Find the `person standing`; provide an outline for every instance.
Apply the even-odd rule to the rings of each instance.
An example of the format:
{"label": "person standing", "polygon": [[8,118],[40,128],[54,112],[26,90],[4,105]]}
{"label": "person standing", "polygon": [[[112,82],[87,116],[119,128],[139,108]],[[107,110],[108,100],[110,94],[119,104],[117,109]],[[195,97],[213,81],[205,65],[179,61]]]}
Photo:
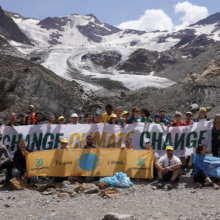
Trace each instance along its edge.
{"label": "person standing", "polygon": [[28,108],[30,112],[31,118],[32,116],[33,124],[35,124],[36,120],[34,111],[35,109],[33,105],[29,105]]}
{"label": "person standing", "polygon": [[64,116],[59,116],[58,119],[58,124],[64,124],[65,123],[65,119]]}
{"label": "person standing", "polygon": [[[181,112],[176,111],[175,116],[175,122],[173,122],[171,126],[174,127],[187,126],[187,124],[180,119],[182,119],[182,115]],[[183,175],[185,175],[185,170],[187,167],[187,162],[186,157],[180,157],[180,159],[182,163],[182,168],[181,166],[182,174]]]}
{"label": "person standing", "polygon": [[37,176],[33,176],[29,178],[28,178],[26,165],[26,161],[25,154],[27,154],[33,152],[31,149],[27,148],[26,147],[26,141],[24,139],[20,139],[18,142],[19,148],[14,154],[14,160],[15,168],[13,168],[12,172],[12,176],[15,177],[22,176],[23,174],[26,180],[27,178],[27,183],[29,184],[31,182],[37,182],[38,178]]}
{"label": "person standing", "polygon": [[123,111],[122,114],[122,118],[123,116],[122,122],[123,124],[127,124],[128,122],[130,113],[126,111]]}
{"label": "person standing", "polygon": [[194,123],[191,119],[192,119],[192,114],[189,110],[187,113],[186,111],[186,116],[185,116],[186,118],[185,122],[187,126]]}
{"label": "person standing", "polygon": [[199,115],[195,120],[194,118],[194,122],[211,121],[210,120],[210,118],[208,118],[206,112],[206,108],[202,107],[201,107],[199,111]]}
{"label": "person standing", "polygon": [[[41,124],[44,124],[43,119],[43,114],[41,112],[37,112],[35,115],[36,120],[35,124],[39,124],[37,125]],[[32,119],[33,119],[33,118],[32,117]]]}
{"label": "person standing", "polygon": [[77,114],[75,113],[74,112],[71,116],[71,121],[73,122],[69,124],[80,124],[78,122],[79,118]]}
{"label": "person standing", "polygon": [[18,125],[19,124],[21,126],[25,125],[25,115],[22,113],[20,113],[18,117],[19,117]]}
{"label": "person standing", "polygon": [[173,183],[175,182],[178,182],[180,178],[180,169],[182,164],[179,158],[174,155],[174,151],[172,146],[167,146],[166,149],[166,155],[162,157],[157,161],[155,165],[158,170],[159,182],[157,185],[159,187],[163,187],[163,185],[164,181],[170,183],[166,186],[170,189],[174,188],[173,187]]}
{"label": "person standing", "polygon": [[86,124],[91,124],[92,120],[93,120],[92,115],[92,113],[90,112],[85,114],[85,118]]}
{"label": "person standing", "polygon": [[111,114],[112,114],[113,106],[111,104],[107,104],[105,107],[106,111],[106,113],[102,114],[102,116],[101,120],[105,123],[109,123]]}
{"label": "person standing", "polygon": [[50,115],[49,118],[49,124],[56,124],[56,120],[54,115]]}
{"label": "person standing", "polygon": [[150,123],[152,123],[153,122],[151,117],[149,117],[150,115],[150,110],[147,108],[142,108],[141,111],[141,115],[142,119],[141,122]]}
{"label": "person standing", "polygon": [[142,117],[139,116],[140,111],[138,107],[133,107],[132,110],[132,115],[129,119],[127,123],[128,124],[134,124],[136,122],[141,122],[143,120]]}
{"label": "person standing", "polygon": [[170,126],[170,122],[171,122],[169,118],[166,117],[166,114],[165,109],[161,109],[159,112],[159,113],[161,117],[161,122],[164,123],[165,126]]}
{"label": "person standing", "polygon": [[121,114],[122,114],[122,109],[118,107],[117,106],[114,110],[115,113],[117,117],[117,124],[119,125],[123,125]]}
{"label": "person standing", "polygon": [[155,117],[155,122],[154,120],[153,124],[157,124],[164,125],[163,121],[162,123],[161,120],[161,115],[160,114],[156,114]]}
{"label": "person standing", "polygon": [[219,152],[218,154],[220,147],[220,114],[218,114],[220,113],[216,114],[214,121],[214,123],[212,131],[212,153],[214,157],[219,157]]}
{"label": "person standing", "polygon": [[101,121],[101,114],[98,112],[97,111],[94,115],[94,121],[90,123],[92,124],[103,123],[103,121]]}
{"label": "person standing", "polygon": [[31,116],[29,115],[27,115],[25,121],[25,125],[32,125],[33,124],[33,120]]}
{"label": "person standing", "polygon": [[10,115],[9,122],[7,125],[8,126],[12,126],[10,127],[15,126],[20,126],[19,123],[16,122],[16,114],[15,113],[11,113]]}
{"label": "person standing", "polygon": [[112,114],[110,118],[109,124],[118,124],[117,121],[117,115],[113,114]]}
{"label": "person standing", "polygon": [[121,149],[130,149],[128,150],[132,149],[131,139],[130,141],[130,139],[126,139],[125,142],[125,146],[121,147]]}

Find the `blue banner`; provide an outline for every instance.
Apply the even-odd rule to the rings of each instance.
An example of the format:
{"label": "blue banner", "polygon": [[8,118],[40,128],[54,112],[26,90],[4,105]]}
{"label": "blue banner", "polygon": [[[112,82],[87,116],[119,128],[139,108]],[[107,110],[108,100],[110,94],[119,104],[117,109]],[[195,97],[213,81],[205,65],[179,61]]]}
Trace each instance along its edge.
{"label": "blue banner", "polygon": [[209,176],[216,177],[216,176],[220,177],[220,158],[216,157],[209,156],[198,154],[194,154],[193,156],[194,174],[195,175],[201,169],[203,169],[206,173]]}

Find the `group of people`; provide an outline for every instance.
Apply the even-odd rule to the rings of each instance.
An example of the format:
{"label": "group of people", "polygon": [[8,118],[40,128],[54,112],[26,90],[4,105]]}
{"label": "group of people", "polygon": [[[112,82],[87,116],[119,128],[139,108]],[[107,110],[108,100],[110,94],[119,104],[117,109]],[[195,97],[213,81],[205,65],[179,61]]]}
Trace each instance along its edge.
{"label": "group of people", "polygon": [[[133,124],[137,122],[159,124],[162,126],[172,127],[181,126],[186,126],[203,121],[210,121],[206,113],[206,108],[200,108],[198,117],[193,120],[193,114],[189,111],[185,113],[185,121],[182,120],[182,112],[176,111],[174,121],[167,117],[164,109],[161,109],[158,114],[155,115],[153,120],[150,116],[150,110],[147,108],[142,108],[140,112],[139,107],[133,107],[130,115],[129,111],[124,111],[119,107],[114,108],[114,112],[111,104],[105,105],[106,113],[102,114],[97,111],[94,115],[91,113],[85,113],[85,124],[105,123],[119,125],[123,126],[127,124]],[[154,177],[158,176],[158,187],[163,187],[163,181],[169,181],[168,187],[172,188],[174,182],[179,180],[181,174],[184,174],[185,170],[193,166],[192,154],[188,159],[188,163],[186,157],[179,157],[174,156],[173,146],[168,146],[166,149],[166,155],[160,158],[156,152],[154,155]],[[10,178],[23,175],[27,178],[26,164],[25,159],[25,154],[33,151],[25,147],[27,142],[23,139],[19,140],[19,148],[14,154],[14,158],[11,159],[6,147],[1,143],[2,137],[0,134],[0,159],[4,153],[6,159],[0,162],[0,169],[7,169],[6,181],[10,181]],[[26,114],[22,113],[18,115],[18,121],[15,113],[11,113],[9,122],[6,126],[18,126],[38,124],[44,124],[42,112],[35,112],[34,106],[30,105]],[[212,140],[212,153],[214,157],[218,157],[218,151],[220,144],[220,114],[216,114],[214,121],[213,119]],[[194,179],[197,183],[198,187],[202,187],[204,185],[212,185],[213,188],[218,189],[216,183],[220,180],[217,176],[214,179],[207,176],[204,170],[199,170],[198,173],[193,172]],[[66,124],[64,116],[59,116],[57,123],[54,115],[50,115],[49,120],[49,124]],[[97,148],[93,143],[93,137],[89,134],[86,139],[87,144],[82,148]],[[206,154],[206,146],[202,145],[199,145],[196,150],[196,154]],[[79,124],[79,118],[76,112],[71,115],[71,124]],[[121,149],[132,149],[132,144],[130,139],[125,140],[125,146]],[[64,137],[61,141],[61,149],[66,149],[69,141]],[[146,150],[152,150],[152,146],[150,142],[146,142]],[[37,177],[31,177],[27,182],[37,181]],[[54,181],[59,181],[62,179],[57,177]]]}

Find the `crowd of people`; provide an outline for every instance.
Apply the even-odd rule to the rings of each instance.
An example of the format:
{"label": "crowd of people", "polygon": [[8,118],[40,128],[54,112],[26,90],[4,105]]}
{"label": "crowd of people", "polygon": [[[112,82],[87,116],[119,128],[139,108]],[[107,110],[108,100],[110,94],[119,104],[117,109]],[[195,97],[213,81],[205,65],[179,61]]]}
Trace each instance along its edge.
{"label": "crowd of people", "polygon": [[[132,107],[131,114],[127,111],[122,111],[121,107],[116,107],[113,111],[113,106],[110,104],[105,105],[106,113],[102,114],[99,112],[85,114],[85,124],[104,123],[113,124],[123,126],[127,124],[133,124],[137,122],[158,124],[169,127],[186,126],[199,122],[209,121],[211,120],[207,115],[206,108],[200,108],[198,117],[193,119],[193,114],[189,111],[185,113],[185,121],[182,120],[183,114],[178,111],[175,112],[174,121],[167,117],[166,116],[166,112],[163,108],[155,115],[153,119],[150,116],[150,109],[143,107],[140,112],[139,107]],[[158,187],[163,187],[164,181],[169,183],[167,188],[172,188],[174,182],[179,182],[180,176],[184,174],[185,170],[194,167],[193,160],[193,154],[187,158],[183,157],[178,158],[174,154],[173,146],[166,146],[166,155],[159,158],[158,154],[154,151],[154,178],[158,178]],[[4,153],[5,159],[0,161],[0,169],[7,169],[6,182],[7,182],[13,177],[24,176],[27,180],[28,183],[37,181],[39,177],[32,177],[28,179],[26,167],[25,154],[32,152],[32,150],[26,147],[26,141],[23,139],[19,140],[19,149],[14,154],[14,158],[12,159],[9,154],[6,147],[2,143],[2,136],[0,133],[0,159]],[[20,126],[37,124],[44,124],[42,112],[35,112],[34,106],[30,105],[27,112],[19,114],[17,119],[16,113],[11,113],[10,116],[9,122],[6,126]],[[207,175],[205,171],[198,168],[193,169],[193,177],[198,187],[210,185],[215,189],[219,189],[218,185],[215,184],[220,181],[220,177],[211,177]],[[215,118],[212,120],[213,124],[212,135],[212,154],[214,157],[218,157],[218,151],[220,144],[220,114],[216,114]],[[48,124],[67,124],[64,116],[58,116],[57,122],[54,115],[50,115]],[[91,148],[97,148],[93,142],[93,136],[88,135],[86,139],[87,144],[83,147],[84,149]],[[206,155],[206,145],[199,145],[196,149],[196,154]],[[79,124],[79,118],[77,113],[73,113],[70,118],[71,120],[71,124]],[[125,145],[121,150],[128,150],[132,149],[132,144],[130,139],[125,139]],[[64,137],[61,141],[61,149],[66,149],[68,145],[68,140]],[[145,143],[146,150],[153,150],[151,142]],[[54,180],[58,182],[65,180],[65,178],[57,177]]]}

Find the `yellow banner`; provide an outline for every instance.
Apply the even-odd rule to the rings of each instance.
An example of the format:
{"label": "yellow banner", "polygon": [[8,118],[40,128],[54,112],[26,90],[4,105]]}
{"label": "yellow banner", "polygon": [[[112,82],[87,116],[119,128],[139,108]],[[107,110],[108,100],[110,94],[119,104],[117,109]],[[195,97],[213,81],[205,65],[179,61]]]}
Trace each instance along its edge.
{"label": "yellow banner", "polygon": [[28,177],[35,176],[54,176],[58,177],[75,176],[109,176],[113,175],[117,172],[122,172],[127,173],[128,176],[134,178],[146,178],[150,179],[153,178],[153,169],[154,153],[153,151],[135,150],[107,149],[56,149],[54,150],[40,151],[27,154],[26,159]]}

